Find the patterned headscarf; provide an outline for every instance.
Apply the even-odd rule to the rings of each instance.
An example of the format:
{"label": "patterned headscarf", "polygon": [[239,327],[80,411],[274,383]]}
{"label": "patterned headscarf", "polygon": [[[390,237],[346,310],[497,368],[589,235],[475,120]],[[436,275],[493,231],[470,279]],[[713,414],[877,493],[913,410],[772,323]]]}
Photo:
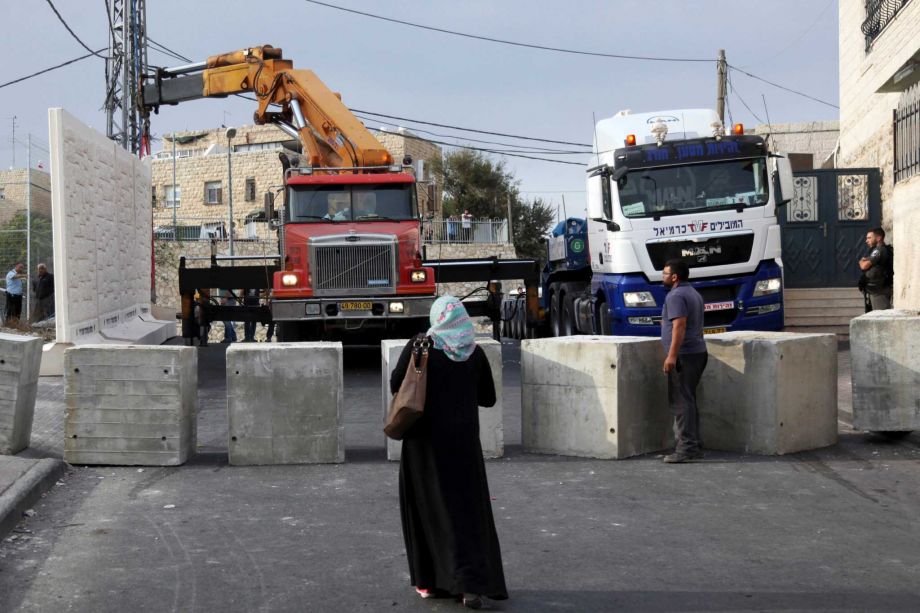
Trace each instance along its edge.
{"label": "patterned headscarf", "polygon": [[438,298],[432,306],[430,313],[431,327],[426,334],[432,338],[434,348],[441,350],[453,361],[465,361],[470,357],[475,349],[475,334],[472,322],[465,308],[460,300],[450,295],[445,295]]}

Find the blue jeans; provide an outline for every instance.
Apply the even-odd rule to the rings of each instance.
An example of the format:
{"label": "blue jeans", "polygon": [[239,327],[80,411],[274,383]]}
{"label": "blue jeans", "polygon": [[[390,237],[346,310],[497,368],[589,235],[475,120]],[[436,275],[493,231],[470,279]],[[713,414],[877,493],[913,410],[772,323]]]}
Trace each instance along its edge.
{"label": "blue jeans", "polygon": [[223,342],[234,343],[232,342],[237,342],[237,337],[233,322],[225,321],[224,324],[224,337]]}

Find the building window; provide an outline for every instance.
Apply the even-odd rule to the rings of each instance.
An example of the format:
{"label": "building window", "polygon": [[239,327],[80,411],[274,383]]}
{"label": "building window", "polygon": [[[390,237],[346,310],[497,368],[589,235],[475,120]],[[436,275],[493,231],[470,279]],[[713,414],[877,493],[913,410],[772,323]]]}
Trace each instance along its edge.
{"label": "building window", "polygon": [[893,141],[894,165],[894,182],[898,183],[920,173],[920,84],[915,84],[901,94],[898,105],[894,113]]}
{"label": "building window", "polygon": [[246,178],[245,187],[245,201],[256,201],[256,181],[254,177]]}
{"label": "building window", "polygon": [[222,204],[222,183],[219,181],[211,181],[204,184],[204,199],[206,204]]}
{"label": "building window", "polygon": [[166,185],[164,189],[165,193],[165,206],[169,208],[174,208],[180,206],[181,202],[181,186]]}
{"label": "building window", "polygon": [[866,43],[866,52],[870,49],[873,42],[890,22],[894,19],[896,15],[910,0],[865,0],[866,13],[866,17],[861,26],[861,30],[865,37]]}

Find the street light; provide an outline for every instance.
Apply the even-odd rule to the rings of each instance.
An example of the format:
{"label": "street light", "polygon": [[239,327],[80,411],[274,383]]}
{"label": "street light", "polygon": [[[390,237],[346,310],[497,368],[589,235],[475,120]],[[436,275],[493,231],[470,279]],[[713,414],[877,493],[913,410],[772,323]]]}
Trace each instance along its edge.
{"label": "street light", "polygon": [[229,248],[230,256],[234,255],[233,208],[232,177],[232,169],[231,154],[232,150],[231,143],[231,139],[236,136],[236,129],[231,127],[226,130],[227,144],[228,183],[229,225]]}

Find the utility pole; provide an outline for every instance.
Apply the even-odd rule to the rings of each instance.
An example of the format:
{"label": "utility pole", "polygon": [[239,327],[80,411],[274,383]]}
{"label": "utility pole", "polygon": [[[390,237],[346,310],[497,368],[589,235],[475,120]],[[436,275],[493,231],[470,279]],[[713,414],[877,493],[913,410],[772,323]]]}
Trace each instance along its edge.
{"label": "utility pole", "polygon": [[142,94],[140,88],[142,79],[147,71],[146,0],[110,0],[108,15],[110,37],[109,54],[106,63],[106,98],[105,103],[107,136],[121,145],[125,149],[140,155],[149,154],[149,119],[141,113],[139,102]]}
{"label": "utility pole", "polygon": [[510,192],[506,197],[507,199],[508,229],[508,239],[511,244],[513,244],[513,239],[512,216],[512,206]]}
{"label": "utility pole", "polygon": [[15,167],[16,142],[15,137],[16,123],[17,117],[13,115],[12,120],[12,134],[11,138],[12,156],[12,161],[11,168]]}
{"label": "utility pole", "polygon": [[31,259],[31,217],[32,195],[32,181],[31,177],[32,163],[32,156],[31,151],[32,147],[31,138],[31,132],[28,135],[27,160],[27,186],[26,209],[26,273],[27,277],[24,284],[25,306],[25,310],[27,322],[31,315],[31,282],[32,278]]}
{"label": "utility pole", "polygon": [[724,124],[724,113],[726,93],[727,83],[727,63],[724,49],[720,49],[718,54],[717,65],[717,111],[720,121]]}
{"label": "utility pole", "polygon": [[176,163],[177,165],[176,154],[176,134],[174,130],[172,138],[172,178],[173,200],[173,242],[178,241],[177,212],[177,208],[178,202],[176,196],[178,187],[177,180]]}

